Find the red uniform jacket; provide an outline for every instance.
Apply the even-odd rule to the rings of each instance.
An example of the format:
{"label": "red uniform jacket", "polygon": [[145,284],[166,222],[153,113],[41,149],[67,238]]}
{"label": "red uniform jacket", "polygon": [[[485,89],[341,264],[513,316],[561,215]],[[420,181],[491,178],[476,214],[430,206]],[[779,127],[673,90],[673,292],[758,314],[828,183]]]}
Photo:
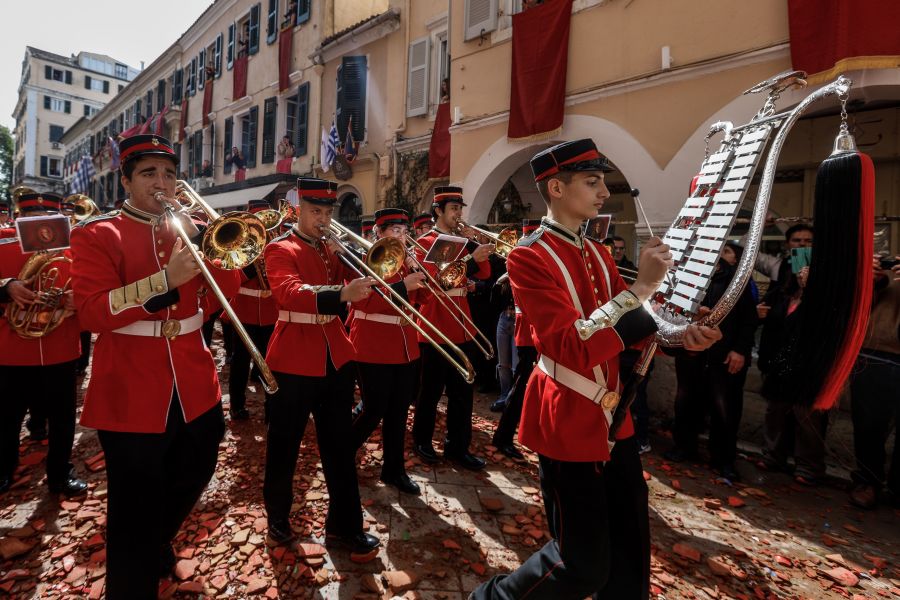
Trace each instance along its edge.
{"label": "red uniform jacket", "polygon": [[[177,391],[185,421],[190,422],[214,406],[221,396],[215,364],[199,330],[172,338],[129,335],[114,330],[141,321],[185,320],[202,310],[207,316],[220,307],[201,274],[176,289],[122,304],[116,297],[117,291],[160,272],[165,268],[177,235],[168,223],[136,210],[126,203],[122,210],[94,220],[74,229],[71,237],[73,256],[73,286],[81,327],[99,334],[94,348],[92,373],[80,422],[85,426],[104,430],[143,433],[160,433],[165,431],[173,389]],[[236,294],[240,281],[240,273],[210,268],[226,298]]]}
{"label": "red uniform jacket", "polygon": [[[589,379],[594,379],[594,367],[600,367],[609,390],[619,391],[618,355],[622,350],[653,333],[656,328],[652,318],[642,307],[625,314],[614,327],[599,330],[586,341],[581,340],[573,324],[583,315],[575,306],[562,272],[552,256],[541,243],[546,244],[559,257],[571,278],[583,311],[587,315],[626,288],[610,255],[596,243],[581,237],[546,219],[544,226],[523,240],[510,254],[507,266],[516,304],[531,325],[535,347],[539,353]],[[606,419],[601,406],[551,378],[536,367],[527,385],[519,431],[519,439],[522,444],[550,458],[575,462],[609,460]],[[618,435],[619,440],[633,435],[633,425],[629,414]],[[609,276],[611,289],[607,287],[603,266],[584,244],[595,244]]]}
{"label": "red uniform jacket", "polygon": [[[401,320],[400,324],[385,323],[357,317],[357,311],[370,315],[382,315],[393,319],[399,315],[386,300],[376,293],[372,293],[367,299],[352,304],[350,324],[350,338],[356,350],[356,360],[360,362],[383,364],[404,364],[418,359],[420,355],[417,339],[417,332],[409,323]],[[416,304],[419,295],[418,291],[408,293],[402,280],[410,273],[404,265],[400,271],[386,281],[411,304]],[[393,298],[388,291],[384,293]]]}
{"label": "red uniform jacket", "polygon": [[268,245],[265,251],[266,268],[270,286],[279,309],[314,317],[320,315],[319,323],[288,322],[279,318],[269,344],[266,360],[273,371],[305,376],[323,377],[326,373],[326,355],[330,356],[335,369],[354,359],[355,351],[339,316],[346,306],[339,299],[345,278],[354,277],[325,243],[307,237],[293,229]]}
{"label": "red uniform jacket", "polygon": [[[474,338],[474,328],[464,320],[460,319],[466,326],[465,330],[453,317],[458,311],[445,308],[439,300],[430,293],[423,293],[420,297],[421,306],[419,310],[424,317],[437,327],[455,344],[459,344]],[[460,293],[449,298],[441,298],[445,303],[454,302],[471,320],[471,315],[466,293],[467,281],[464,277],[462,283],[449,293]],[[434,243],[437,237],[442,233],[436,229],[432,230],[418,238],[417,242],[427,251]],[[477,264],[477,272],[471,274],[476,279],[487,279],[490,275],[490,261],[484,261]],[[416,257],[432,276],[437,276],[438,270],[434,264],[423,262],[425,254],[416,248]],[[421,343],[426,341],[420,334],[418,338]],[[460,258],[465,257],[470,252],[464,251]]]}
{"label": "red uniform jacket", "polygon": [[[0,365],[9,366],[37,366],[57,364],[74,360],[80,356],[79,325],[77,315],[70,315],[53,331],[43,337],[35,339],[22,338],[11,328],[9,322],[3,313],[8,305],[5,290],[0,290]],[[17,278],[23,266],[31,255],[23,253],[20,246],[16,241],[0,245],[0,280]],[[62,288],[70,277],[70,263],[62,261],[53,264],[59,269],[55,285]],[[67,250],[65,256],[72,257]]]}
{"label": "red uniform jacket", "polygon": [[517,304],[515,312],[514,341],[517,347],[532,347],[535,345],[532,333],[531,326],[519,307]]}
{"label": "red uniform jacket", "polygon": [[[271,294],[271,290],[267,290],[261,283],[254,266],[249,266],[244,272],[243,281],[237,294],[230,303],[239,320],[244,324],[259,325],[265,326],[275,324],[278,316],[278,309],[275,301]],[[263,261],[263,257],[256,260]],[[248,278],[248,274],[253,276]]]}

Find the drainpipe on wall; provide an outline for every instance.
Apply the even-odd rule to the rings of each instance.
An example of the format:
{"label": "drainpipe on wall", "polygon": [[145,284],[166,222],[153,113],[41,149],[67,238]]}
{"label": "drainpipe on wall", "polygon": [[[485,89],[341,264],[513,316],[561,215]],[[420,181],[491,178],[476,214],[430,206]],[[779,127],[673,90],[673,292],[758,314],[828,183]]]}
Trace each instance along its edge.
{"label": "drainpipe on wall", "polygon": [[[394,174],[394,189],[396,190],[399,183],[399,172],[398,157],[396,147],[397,142],[400,135],[405,132],[407,125],[407,94],[403,93],[404,100],[402,110],[402,125],[395,130],[391,145],[393,176]],[[411,18],[410,11],[411,0],[405,0],[405,6],[403,16],[405,22],[404,45],[404,56],[405,54],[403,77],[405,82],[408,75],[409,65],[409,54],[410,22]]]}

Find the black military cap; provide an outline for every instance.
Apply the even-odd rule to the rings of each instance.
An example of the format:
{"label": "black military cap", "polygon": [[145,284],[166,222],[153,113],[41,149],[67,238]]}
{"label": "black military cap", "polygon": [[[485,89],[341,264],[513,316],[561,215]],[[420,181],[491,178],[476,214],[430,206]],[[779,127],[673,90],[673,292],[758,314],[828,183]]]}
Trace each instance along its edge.
{"label": "black military cap", "polygon": [[395,224],[408,225],[409,221],[409,215],[407,211],[399,208],[386,208],[375,211],[375,224],[382,227]]}
{"label": "black military cap", "polygon": [[530,161],[535,181],[541,181],[562,171],[599,171],[608,172],[613,171],[607,159],[599,153],[593,140],[589,138],[579,140],[564,142],[551,147],[535,155]]}
{"label": "black military cap", "polygon": [[120,143],[119,150],[120,164],[124,166],[128,162],[146,156],[160,156],[170,159],[177,167],[178,163],[178,158],[169,140],[161,136],[146,134],[139,134],[127,138]]}
{"label": "black military cap", "polygon": [[297,180],[298,194],[301,200],[320,205],[333,206],[337,199],[336,194],[337,186],[336,182],[315,178],[302,177]]}

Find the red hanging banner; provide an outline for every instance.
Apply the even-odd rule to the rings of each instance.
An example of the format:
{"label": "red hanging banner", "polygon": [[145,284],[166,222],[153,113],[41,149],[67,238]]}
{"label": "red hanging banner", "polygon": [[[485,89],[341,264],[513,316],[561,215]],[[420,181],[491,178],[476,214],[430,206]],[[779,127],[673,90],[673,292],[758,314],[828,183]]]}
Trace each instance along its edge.
{"label": "red hanging banner", "polygon": [[245,55],[235,59],[233,70],[233,94],[232,101],[237,100],[247,95],[247,83],[248,57]]}
{"label": "red hanging banner", "polygon": [[213,79],[206,82],[203,99],[202,110],[202,123],[204,127],[209,125],[209,113],[212,112],[213,88]]}
{"label": "red hanging banner", "polygon": [[900,68],[900,2],[894,0],[788,0],[791,55],[793,68],[809,72],[811,83],[825,82],[850,69]]}
{"label": "red hanging banner", "polygon": [[284,91],[290,87],[290,79],[292,50],[293,28],[289,26],[280,32],[279,41],[279,91]]}
{"label": "red hanging banner", "polygon": [[450,102],[445,102],[438,105],[435,121],[429,148],[429,161],[428,174],[429,178],[438,178],[449,177],[450,172],[451,140],[449,131],[450,121]]}
{"label": "red hanging banner", "polygon": [[507,137],[514,139],[550,136],[561,128],[563,122],[570,25],[573,0],[554,0],[518,13],[513,18],[510,112]]}

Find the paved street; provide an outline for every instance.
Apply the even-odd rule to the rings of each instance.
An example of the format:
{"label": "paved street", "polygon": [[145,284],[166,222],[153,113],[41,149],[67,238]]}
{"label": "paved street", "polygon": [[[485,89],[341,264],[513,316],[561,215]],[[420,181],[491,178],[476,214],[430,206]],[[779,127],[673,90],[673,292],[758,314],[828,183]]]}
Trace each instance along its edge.
{"label": "paved street", "polygon": [[[302,542],[290,549],[267,547],[261,493],[264,453],[261,395],[250,394],[251,422],[229,423],[215,478],[175,544],[179,559],[175,577],[160,584],[161,597],[270,598],[419,598],[462,599],[479,581],[513,568],[548,538],[538,488],[535,455],[520,465],[507,460],[489,445],[493,414],[487,411],[490,397],[478,397],[474,447],[490,458],[486,472],[475,474],[442,464],[433,469],[411,458],[407,466],[425,490],[421,497],[406,496],[377,482],[381,452],[378,431],[360,456],[360,483],[369,531],[382,537],[383,547],[365,562],[352,562],[346,551],[321,547],[327,494],[316,453],[313,427],[308,428],[297,476],[293,522]],[[664,436],[653,437],[654,450],[644,458],[650,492],[653,545],[653,598],[867,598],[900,597],[898,512],[887,508],[867,513],[851,508],[837,482],[814,489],[802,488],[787,475],[761,473],[746,459],[737,465],[747,484],[732,485],[717,479],[702,465],[671,465],[660,458],[668,443]],[[26,441],[15,489],[0,499],[0,593],[15,598],[100,598],[103,583],[105,486],[103,458],[94,432],[79,429],[74,456],[77,467],[91,483],[91,492],[83,501],[60,501],[45,494],[43,467],[46,445]],[[671,395],[664,365],[653,388],[654,408]]]}

